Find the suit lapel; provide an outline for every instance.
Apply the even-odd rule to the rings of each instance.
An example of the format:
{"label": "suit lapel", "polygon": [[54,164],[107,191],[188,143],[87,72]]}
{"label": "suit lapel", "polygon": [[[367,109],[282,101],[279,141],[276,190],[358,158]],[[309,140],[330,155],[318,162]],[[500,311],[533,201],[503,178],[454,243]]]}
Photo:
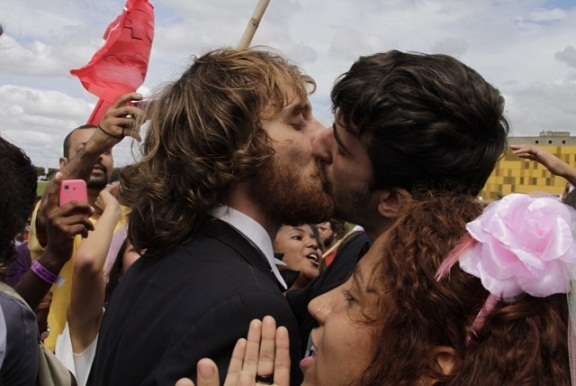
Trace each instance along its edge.
{"label": "suit lapel", "polygon": [[261,251],[250,241],[237,230],[228,224],[218,219],[209,219],[201,232],[220,241],[236,251],[247,263],[265,273],[278,285],[280,285],[272,272],[267,259]]}

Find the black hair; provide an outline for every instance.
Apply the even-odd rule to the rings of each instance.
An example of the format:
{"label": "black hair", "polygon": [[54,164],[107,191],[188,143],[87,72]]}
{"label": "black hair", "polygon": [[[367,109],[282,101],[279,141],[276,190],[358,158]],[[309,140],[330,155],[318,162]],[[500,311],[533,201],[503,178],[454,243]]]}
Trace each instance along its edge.
{"label": "black hair", "polygon": [[37,178],[36,170],[28,157],[21,149],[0,137],[0,181],[4,181],[0,194],[0,274],[14,255],[14,240],[17,234],[23,230],[31,213],[36,200]]}
{"label": "black hair", "polygon": [[407,189],[413,193],[432,190],[477,195],[484,185],[505,147],[509,126],[503,115],[504,100],[498,91],[487,82],[475,71],[452,57],[445,55],[408,54],[397,51],[391,51],[361,58],[353,64],[349,71],[341,76],[333,89],[331,96],[334,111],[337,115],[338,123],[362,140],[365,145],[374,169],[374,189],[382,189],[396,187]]}

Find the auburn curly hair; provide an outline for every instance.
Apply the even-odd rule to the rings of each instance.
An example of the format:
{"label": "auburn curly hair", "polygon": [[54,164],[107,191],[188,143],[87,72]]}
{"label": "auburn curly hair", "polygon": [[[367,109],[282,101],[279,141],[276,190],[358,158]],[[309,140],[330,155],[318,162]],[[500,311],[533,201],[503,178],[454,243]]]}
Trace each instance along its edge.
{"label": "auburn curly hair", "polygon": [[206,220],[211,209],[224,203],[232,185],[253,175],[274,154],[269,139],[261,125],[261,119],[279,111],[294,98],[307,99],[307,94],[315,87],[312,79],[278,55],[262,50],[219,49],[198,57],[177,81],[165,88],[148,109],[151,125],[142,149],[143,157],[141,161],[125,169],[121,176],[123,199],[132,210],[129,225],[129,237],[137,252],[147,249],[151,251],[180,243]]}
{"label": "auburn curly hair", "polygon": [[[464,272],[455,264],[448,277],[440,281],[435,278],[438,268],[465,233],[465,224],[479,215],[483,207],[472,198],[439,196],[414,202],[383,237],[383,241],[376,244],[382,257],[372,279],[382,288],[383,294],[378,317],[378,347],[373,360],[360,383],[364,385],[419,385],[422,379],[435,379],[437,385],[455,386],[460,385],[503,386],[570,385],[567,339],[568,314],[566,296],[561,294],[539,299],[524,294],[512,303],[500,302],[488,316],[482,329],[475,334],[472,343],[467,341],[473,321],[489,295],[482,285],[479,279]],[[430,354],[439,346],[453,347],[457,360],[450,374],[445,374]]]}

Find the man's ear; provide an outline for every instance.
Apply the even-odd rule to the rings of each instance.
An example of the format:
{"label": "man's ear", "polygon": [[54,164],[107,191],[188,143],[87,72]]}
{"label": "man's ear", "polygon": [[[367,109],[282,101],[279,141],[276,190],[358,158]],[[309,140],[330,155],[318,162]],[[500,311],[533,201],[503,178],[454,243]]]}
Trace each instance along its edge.
{"label": "man's ear", "polygon": [[407,207],[412,200],[412,195],[407,190],[398,188],[396,189],[383,190],[378,192],[378,202],[377,209],[379,214],[383,217],[391,219],[397,218],[403,209]]}
{"label": "man's ear", "polygon": [[63,169],[64,167],[68,162],[68,158],[64,157],[61,157],[59,160],[59,169]]}

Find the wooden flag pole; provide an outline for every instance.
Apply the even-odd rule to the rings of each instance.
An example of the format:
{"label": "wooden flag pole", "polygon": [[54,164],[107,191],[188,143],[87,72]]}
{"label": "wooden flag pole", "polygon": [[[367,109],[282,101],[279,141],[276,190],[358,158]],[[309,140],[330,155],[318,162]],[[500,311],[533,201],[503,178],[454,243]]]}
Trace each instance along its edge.
{"label": "wooden flag pole", "polygon": [[259,2],[252,17],[249,22],[246,28],[238,46],[238,49],[247,49],[250,45],[256,31],[270,1],[271,0],[259,0]]}

